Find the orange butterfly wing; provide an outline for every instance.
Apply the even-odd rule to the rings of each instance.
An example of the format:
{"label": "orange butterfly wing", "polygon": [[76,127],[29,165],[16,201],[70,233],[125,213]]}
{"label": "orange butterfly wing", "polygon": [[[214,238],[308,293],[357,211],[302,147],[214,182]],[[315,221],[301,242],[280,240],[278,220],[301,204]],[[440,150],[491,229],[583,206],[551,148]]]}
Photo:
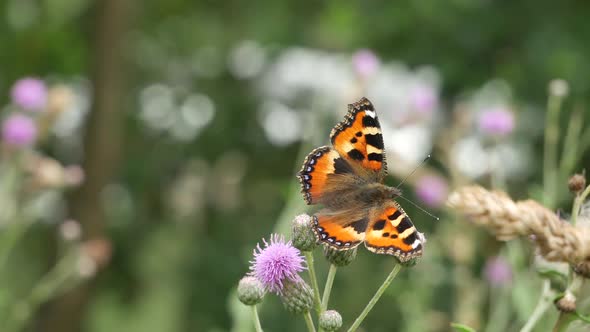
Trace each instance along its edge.
{"label": "orange butterfly wing", "polygon": [[334,147],[349,164],[373,171],[375,174],[375,180],[380,180],[384,177],[386,170],[386,163],[385,159],[383,138],[379,122],[374,107],[368,99],[363,98],[357,102],[348,105],[349,110],[343,121],[338,124],[332,131],[330,135],[331,141]]}
{"label": "orange butterfly wing", "polygon": [[345,213],[333,215],[331,214],[324,214],[320,213],[313,216],[314,224],[313,229],[319,241],[339,250],[347,250],[357,247],[365,238],[365,233],[369,220],[368,218],[361,218],[351,221],[350,219],[350,215]]}
{"label": "orange butterfly wing", "polygon": [[[340,195],[339,191],[353,190],[357,187],[346,187],[347,184],[358,185],[356,181],[337,181],[339,175],[349,176],[349,180],[356,177],[378,182],[382,181],[386,174],[386,165],[383,140],[379,122],[372,104],[365,98],[349,106],[349,110],[343,121],[334,128],[330,135],[333,148],[325,146],[313,150],[306,158],[298,176],[301,186],[301,191],[307,204],[330,203],[329,195]],[[371,252],[396,256],[402,262],[421,256],[425,239],[416,229],[410,219],[396,201],[388,201],[385,205],[357,210],[352,206],[347,211],[333,210],[323,210],[314,216],[313,230],[319,241],[339,250],[347,250],[357,247],[362,241]]]}
{"label": "orange butterfly wing", "polygon": [[424,238],[415,228],[409,217],[399,205],[395,201],[391,201],[385,208],[380,208],[372,213],[372,217],[368,225],[365,237],[365,246],[371,251],[380,254],[387,254],[396,256],[400,261],[404,262],[422,255]]}
{"label": "orange butterfly wing", "polygon": [[340,157],[339,153],[330,147],[324,146],[315,149],[307,156],[300,171],[297,175],[301,186],[301,192],[307,204],[316,204],[321,202],[322,196],[328,192],[328,186],[330,181],[339,175],[351,173],[352,169],[348,163]]}

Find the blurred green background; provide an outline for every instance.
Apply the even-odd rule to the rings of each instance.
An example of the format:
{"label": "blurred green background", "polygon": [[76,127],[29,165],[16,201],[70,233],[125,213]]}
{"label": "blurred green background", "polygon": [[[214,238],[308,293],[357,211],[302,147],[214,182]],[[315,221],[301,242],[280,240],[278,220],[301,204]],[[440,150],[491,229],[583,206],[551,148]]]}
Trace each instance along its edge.
{"label": "blurred green background", "polygon": [[[288,234],[288,222],[297,214],[311,211],[304,206],[295,176],[307,151],[327,143],[330,129],[345,114],[346,106],[365,93],[376,104],[386,135],[406,126],[416,129],[399,137],[396,152],[388,157],[393,176],[386,181],[394,185],[429,152],[434,158],[423,171],[439,175],[449,189],[475,180],[488,185],[495,179],[485,169],[478,173],[477,157],[498,142],[481,138],[476,119],[486,104],[507,106],[516,119],[516,129],[501,142],[517,163],[503,173],[502,186],[517,197],[540,197],[543,132],[548,83],[557,77],[569,82],[569,93],[560,121],[565,129],[573,109],[588,121],[586,106],[590,87],[588,2],[455,0],[451,1],[244,1],[0,0],[0,104],[11,110],[11,86],[21,77],[38,76],[50,87],[67,87],[69,105],[46,138],[33,148],[65,165],[82,165],[86,178],[80,187],[65,190],[58,203],[50,203],[15,246],[1,274],[2,293],[11,299],[25,297],[31,288],[59,259],[63,240],[58,229],[63,220],[74,219],[82,225],[82,240],[101,239],[107,260],[90,279],[58,292],[34,309],[23,328],[30,331],[252,331],[248,313],[235,299],[236,282],[245,274],[255,245],[275,230]],[[447,331],[452,320],[482,328],[488,325],[494,301],[506,301],[508,323],[498,330],[518,330],[533,309],[541,284],[530,267],[531,253],[524,241],[508,249],[480,230],[448,217],[437,200],[425,206],[443,219],[439,224],[406,203],[406,210],[429,240],[423,260],[414,268],[404,270],[366,320],[363,331]],[[331,303],[349,325],[390,270],[391,259],[361,250],[354,263],[337,274]],[[269,331],[302,331],[305,327],[302,319],[282,311],[277,298],[269,296],[260,310],[263,327]],[[484,276],[487,259],[498,254],[505,257],[514,271],[505,296],[496,298]],[[423,83],[428,90],[426,115],[413,119],[413,112],[403,94]],[[550,207],[569,210],[571,200],[564,182],[568,174],[561,174],[560,191]],[[453,152],[463,138],[480,140],[479,149]],[[415,180],[408,183],[406,196],[422,204]],[[316,255],[321,285],[328,269],[318,250]],[[576,155],[571,171],[581,171],[588,155]],[[369,57],[368,73],[360,62],[365,54]],[[3,300],[3,308],[9,308],[12,300]]]}

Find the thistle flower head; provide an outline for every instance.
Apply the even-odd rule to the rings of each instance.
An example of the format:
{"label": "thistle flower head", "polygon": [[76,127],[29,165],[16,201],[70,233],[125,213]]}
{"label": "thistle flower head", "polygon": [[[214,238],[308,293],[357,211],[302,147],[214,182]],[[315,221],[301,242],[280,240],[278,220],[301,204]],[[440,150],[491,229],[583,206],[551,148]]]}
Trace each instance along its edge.
{"label": "thistle flower head", "polygon": [[14,114],[6,118],[2,125],[2,138],[6,144],[16,147],[22,147],[31,145],[35,140],[37,136],[37,129],[35,123],[30,117],[20,114]]}
{"label": "thistle flower head", "polygon": [[494,108],[487,110],[483,111],[479,117],[478,122],[478,126],[481,131],[486,134],[490,135],[501,136],[505,136],[511,133],[515,126],[515,121],[513,113],[509,110],[504,108]]}
{"label": "thistle flower head", "polygon": [[370,50],[366,49],[361,49],[356,52],[353,56],[352,60],[354,69],[357,74],[362,78],[366,78],[372,75],[377,71],[380,64],[379,58]]}
{"label": "thistle flower head", "polygon": [[303,279],[297,274],[307,268],[304,265],[304,259],[298,249],[292,246],[291,242],[285,242],[284,237],[274,233],[270,238],[270,243],[263,239],[264,246],[257,245],[257,247],[254,251],[254,258],[251,262],[250,270],[252,275],[262,282],[266,290],[278,294],[282,293],[285,283],[289,281],[295,283]]}
{"label": "thistle flower head", "polygon": [[445,179],[441,177],[428,175],[423,177],[417,181],[415,188],[416,195],[420,200],[426,204],[431,207],[438,207],[444,204],[447,198],[448,194],[448,185]]}
{"label": "thistle flower head", "polygon": [[11,90],[11,96],[13,103],[23,109],[37,111],[41,110],[45,107],[47,99],[47,90],[43,81],[36,78],[29,77],[18,80],[13,86]]}
{"label": "thistle flower head", "polygon": [[484,274],[489,283],[493,286],[498,287],[503,286],[511,282],[512,278],[512,270],[510,265],[503,257],[498,256],[488,259],[484,268]]}
{"label": "thistle flower head", "polygon": [[411,91],[410,94],[410,103],[413,109],[422,114],[430,114],[437,108],[438,104],[438,96],[437,92],[434,87],[426,84],[416,85]]}

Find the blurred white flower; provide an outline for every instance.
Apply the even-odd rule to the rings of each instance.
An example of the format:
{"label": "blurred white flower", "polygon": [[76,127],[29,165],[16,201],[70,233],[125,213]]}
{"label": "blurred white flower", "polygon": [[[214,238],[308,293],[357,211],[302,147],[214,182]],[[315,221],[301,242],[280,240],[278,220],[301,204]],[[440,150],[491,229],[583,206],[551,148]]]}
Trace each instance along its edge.
{"label": "blurred white flower", "polygon": [[432,141],[433,131],[428,125],[416,123],[398,128],[391,127],[389,123],[381,121],[381,125],[383,133],[385,148],[388,153],[402,159],[404,163],[410,166],[420,163],[431,150],[432,146]]}
{"label": "blurred white flower", "polygon": [[86,117],[90,110],[91,96],[89,83],[85,78],[81,78],[69,83],[64,83],[58,86],[55,91],[57,95],[50,94],[50,104],[55,107],[62,107],[56,120],[52,128],[52,132],[61,140],[65,142],[77,141],[81,143],[81,139],[75,139],[81,137],[81,131]]}
{"label": "blurred white flower", "polygon": [[140,104],[141,108],[139,116],[149,129],[158,132],[165,132],[171,135],[175,139],[181,141],[190,141],[197,137],[200,132],[213,120],[215,113],[215,106],[212,100],[206,95],[195,93],[189,95],[183,98],[182,94],[177,92],[172,88],[162,84],[153,84],[143,89],[140,94]]}
{"label": "blurred white flower", "polygon": [[569,92],[569,86],[568,82],[562,79],[553,79],[549,84],[549,91],[551,94],[560,97],[568,96],[567,95]]}
{"label": "blurred white flower", "polygon": [[60,224],[59,229],[60,234],[63,239],[67,241],[74,241],[80,239],[82,233],[82,229],[80,223],[75,220],[69,219],[70,220],[66,220]]}
{"label": "blurred white flower", "polygon": [[266,55],[265,51],[261,45],[254,41],[248,40],[240,42],[231,52],[228,59],[228,67],[231,73],[236,77],[240,79],[247,79],[252,78],[258,75],[264,67],[266,60]]}
{"label": "blurred white flower", "polygon": [[452,159],[456,166],[462,173],[471,178],[477,178],[487,173],[490,165],[489,157],[481,141],[476,137],[472,136],[468,136],[457,142],[453,147],[451,153]]}
{"label": "blurred white flower", "polygon": [[189,162],[178,174],[168,187],[165,197],[168,205],[172,211],[172,215],[180,221],[190,221],[195,220],[199,213],[203,213],[203,208],[210,194],[213,190],[212,186],[208,186],[208,181],[212,178],[209,164],[204,160],[196,159]]}
{"label": "blurred white flower", "polygon": [[174,120],[173,116],[175,105],[172,88],[162,84],[154,84],[143,89],[140,94],[140,118],[148,127],[157,131],[160,130],[164,130],[172,126]]}
{"label": "blurred white flower", "polygon": [[391,63],[383,67],[366,86],[366,96],[373,101],[381,115],[379,119],[389,121],[398,126],[408,123],[421,121],[431,123],[435,118],[433,113],[439,109],[439,74],[433,67],[424,67],[418,68],[414,71],[408,69],[405,65],[398,63]]}
{"label": "blurred white flower", "polygon": [[[296,113],[290,113],[290,107],[309,107],[317,111],[323,111],[317,105],[318,100],[330,106],[325,109],[335,112],[337,122],[347,112],[346,104],[356,101],[362,94],[368,97],[376,107],[383,130],[386,149],[412,163],[420,162],[431,149],[436,112],[439,108],[439,76],[437,70],[431,67],[422,67],[412,71],[401,63],[381,63],[377,55],[367,50],[363,50],[354,54],[330,53],[317,50],[301,48],[290,48],[281,53],[261,78],[259,88],[266,100],[265,105],[278,105],[275,112],[265,112],[261,121],[268,138],[280,146],[301,138],[301,117]],[[361,75],[370,75],[370,80],[363,81],[363,91],[359,91],[359,77]],[[277,126],[274,121],[281,122]]]}
{"label": "blurred white flower", "polygon": [[336,54],[302,48],[289,48],[282,52],[270,67],[268,72],[261,78],[260,88],[264,94],[270,98],[289,101],[305,93],[311,92],[333,100],[343,100],[346,91],[351,88],[355,78],[346,55]]}
{"label": "blurred white flower", "polygon": [[461,172],[467,176],[474,179],[493,172],[497,172],[508,178],[517,178],[525,176],[528,172],[527,164],[529,165],[531,158],[531,147],[524,143],[507,142],[486,148],[481,138],[476,136],[469,136],[464,138],[455,144],[452,149],[451,154],[453,161]]}
{"label": "blurred white flower", "polygon": [[302,122],[300,113],[278,102],[267,102],[262,105],[260,119],[265,133],[269,141],[273,144],[280,146],[292,143],[300,139],[302,134]]}

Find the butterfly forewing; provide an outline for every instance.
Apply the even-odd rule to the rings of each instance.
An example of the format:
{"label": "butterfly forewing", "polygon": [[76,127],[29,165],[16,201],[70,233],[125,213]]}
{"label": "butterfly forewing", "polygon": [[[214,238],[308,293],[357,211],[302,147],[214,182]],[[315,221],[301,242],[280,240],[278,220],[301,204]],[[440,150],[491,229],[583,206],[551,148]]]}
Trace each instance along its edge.
{"label": "butterfly forewing", "polygon": [[345,160],[341,158],[338,152],[328,146],[324,146],[315,149],[307,156],[301,169],[298,175],[302,194],[307,204],[315,204],[321,202],[323,196],[328,195],[338,182],[338,178],[352,173],[352,168]]}
{"label": "butterfly forewing", "polygon": [[382,180],[386,171],[386,163],[385,159],[383,138],[379,122],[374,107],[365,97],[359,101],[349,105],[349,110],[343,121],[338,124],[332,131],[330,137],[334,147],[346,161],[352,165],[370,172],[373,180]]}

